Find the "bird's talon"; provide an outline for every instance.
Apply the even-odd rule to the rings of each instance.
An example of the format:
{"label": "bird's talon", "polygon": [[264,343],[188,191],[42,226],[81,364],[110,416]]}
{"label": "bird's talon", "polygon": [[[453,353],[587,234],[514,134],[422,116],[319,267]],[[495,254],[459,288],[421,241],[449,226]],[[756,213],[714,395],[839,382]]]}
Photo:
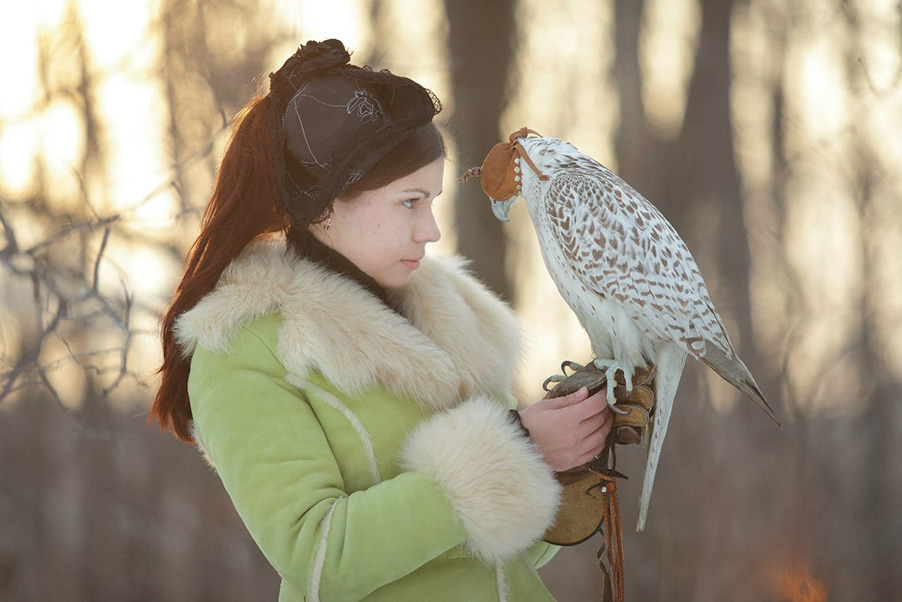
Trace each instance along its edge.
{"label": "bird's talon", "polygon": [[616,386],[616,374],[618,370],[623,373],[627,392],[631,394],[633,388],[632,381],[632,374],[627,365],[614,360],[607,360],[597,359],[592,362],[600,370],[604,370],[608,385],[607,402],[612,411],[618,414],[624,415],[630,413],[629,409],[624,410],[616,407],[617,401],[614,394],[614,389]]}
{"label": "bird's talon", "polygon": [[542,385],[543,390],[547,392],[550,391],[549,384],[554,383],[558,383],[562,382],[566,379],[566,375],[552,375],[545,379]]}
{"label": "bird's talon", "polygon": [[632,409],[622,409],[618,408],[616,404],[616,399],[613,404],[609,399],[608,404],[612,411],[618,414],[625,415],[630,413]]}
{"label": "bird's talon", "polygon": [[584,366],[575,362],[568,360],[564,360],[561,365],[561,371],[565,376],[567,372],[567,368],[574,372],[576,372],[584,368]]}

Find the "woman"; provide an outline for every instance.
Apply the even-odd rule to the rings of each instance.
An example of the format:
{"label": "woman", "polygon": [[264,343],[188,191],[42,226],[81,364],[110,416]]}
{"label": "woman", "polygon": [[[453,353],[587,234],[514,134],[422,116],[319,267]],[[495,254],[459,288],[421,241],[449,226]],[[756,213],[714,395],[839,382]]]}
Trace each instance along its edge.
{"label": "woman", "polygon": [[471,277],[459,259],[426,258],[426,244],[440,239],[431,206],[441,191],[445,147],[431,119],[441,108],[433,94],[407,78],[354,66],[340,41],[305,44],[271,78],[270,94],[252,103],[237,120],[199,236],[190,253],[185,274],[163,323],[164,365],[152,415],[184,441],[197,442],[215,468],[252,536],[283,579],[279,600],[551,600],[535,572],[556,550],[538,539],[554,519],[560,491],[553,473],[585,462],[599,452],[612,423],[603,392],[535,403],[517,414],[510,391],[519,354],[520,330],[511,311]]}

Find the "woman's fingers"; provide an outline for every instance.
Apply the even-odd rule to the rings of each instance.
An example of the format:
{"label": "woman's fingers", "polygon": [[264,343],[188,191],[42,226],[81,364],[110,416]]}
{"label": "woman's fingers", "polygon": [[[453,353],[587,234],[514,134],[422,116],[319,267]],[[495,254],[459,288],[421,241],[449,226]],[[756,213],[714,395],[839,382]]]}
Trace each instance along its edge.
{"label": "woman's fingers", "polygon": [[609,408],[606,398],[606,389],[603,388],[594,394],[576,403],[566,406],[560,410],[571,414],[574,419],[581,422],[593,416],[601,413]]}
{"label": "woman's fingers", "polygon": [[604,447],[605,439],[611,428],[613,420],[612,413],[607,404],[605,388],[593,395],[588,395],[588,390],[584,387],[570,395],[559,398],[542,400],[520,411],[521,421],[531,434],[533,441],[542,453],[546,461],[555,470],[565,470],[586,462],[596,456]]}
{"label": "woman's fingers", "polygon": [[549,399],[538,402],[542,404],[548,409],[561,409],[573,406],[580,403],[588,397],[588,387],[583,387],[568,395]]}
{"label": "woman's fingers", "polygon": [[610,411],[592,417],[580,424],[580,428],[585,434],[579,446],[581,452],[581,457],[588,455],[590,459],[600,453],[604,447],[607,437],[611,430],[613,419]]}
{"label": "woman's fingers", "polygon": [[602,410],[587,417],[579,422],[579,428],[581,432],[587,435],[593,432],[604,424],[604,423],[612,421],[612,412],[605,402],[603,409]]}

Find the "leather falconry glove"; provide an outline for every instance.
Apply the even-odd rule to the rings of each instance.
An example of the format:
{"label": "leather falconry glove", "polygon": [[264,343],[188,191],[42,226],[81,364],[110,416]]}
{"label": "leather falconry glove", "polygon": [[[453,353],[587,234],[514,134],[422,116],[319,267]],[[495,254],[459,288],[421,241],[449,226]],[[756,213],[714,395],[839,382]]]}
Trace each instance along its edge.
{"label": "leather falconry glove", "polygon": [[[544,541],[557,545],[568,546],[582,543],[599,531],[604,535],[602,545],[598,552],[599,566],[605,578],[604,601],[623,601],[623,567],[622,532],[616,486],[616,478],[627,478],[616,470],[616,445],[633,445],[647,439],[655,406],[654,366],[646,370],[637,369],[634,375],[632,392],[628,394],[622,374],[618,372],[614,392],[617,408],[628,412],[614,414],[613,425],[602,453],[588,463],[556,474],[557,479],[563,486],[561,505],[554,523],[543,536]],[[552,376],[545,381],[546,399],[567,396],[586,385],[591,395],[607,386],[605,374],[590,361],[584,367],[567,361],[561,365],[565,375],[567,367],[577,370],[568,376]],[[548,389],[549,382],[558,382],[552,389]]]}

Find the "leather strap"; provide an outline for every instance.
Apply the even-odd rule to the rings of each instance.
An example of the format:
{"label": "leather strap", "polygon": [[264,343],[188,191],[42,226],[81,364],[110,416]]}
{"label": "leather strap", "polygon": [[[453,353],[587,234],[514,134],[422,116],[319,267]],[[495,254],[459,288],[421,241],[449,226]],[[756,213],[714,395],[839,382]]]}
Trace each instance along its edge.
{"label": "leather strap", "polygon": [[513,143],[513,147],[517,152],[521,158],[523,158],[532,170],[536,173],[540,180],[547,180],[550,178],[541,172],[531,159],[525,149],[523,145],[519,142]]}
{"label": "leather strap", "polygon": [[605,502],[603,510],[603,523],[601,529],[604,536],[604,544],[599,549],[597,555],[601,571],[605,578],[604,582],[603,601],[608,602],[624,602],[624,563],[622,541],[622,524],[617,493],[616,476],[599,473],[598,477],[602,482],[598,484],[605,498]]}

